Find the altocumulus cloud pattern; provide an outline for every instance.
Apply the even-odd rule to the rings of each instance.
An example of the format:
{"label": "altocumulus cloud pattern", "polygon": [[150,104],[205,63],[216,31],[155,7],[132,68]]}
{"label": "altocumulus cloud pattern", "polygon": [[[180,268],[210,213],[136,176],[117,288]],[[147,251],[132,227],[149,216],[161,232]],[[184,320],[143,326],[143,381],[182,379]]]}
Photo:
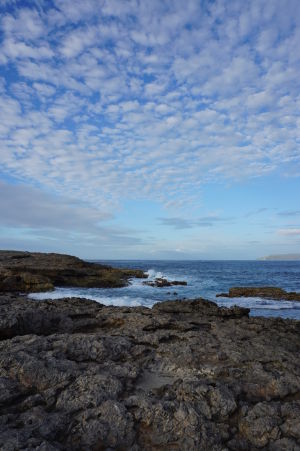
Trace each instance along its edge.
{"label": "altocumulus cloud pattern", "polygon": [[1,165],[6,174],[87,202],[104,210],[126,198],[150,198],[169,205],[192,201],[201,185],[210,181],[254,177],[279,171],[287,175],[299,175],[300,89],[300,4],[299,0],[203,1],[159,1],[73,0],[5,1],[1,0],[0,104]]}

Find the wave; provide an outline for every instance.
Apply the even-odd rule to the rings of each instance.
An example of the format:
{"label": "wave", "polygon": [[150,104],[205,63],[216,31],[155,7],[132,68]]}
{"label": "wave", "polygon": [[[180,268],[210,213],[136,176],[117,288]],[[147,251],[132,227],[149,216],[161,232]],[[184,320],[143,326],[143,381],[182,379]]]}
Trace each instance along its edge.
{"label": "wave", "polygon": [[94,294],[90,293],[86,289],[84,294],[83,294],[75,289],[69,289],[61,288],[51,292],[35,293],[30,294],[29,298],[39,301],[47,300],[49,299],[56,300],[64,298],[70,298],[74,297],[93,300],[99,303],[109,306],[109,305],[116,306],[127,306],[131,307],[142,306],[152,306],[156,301],[152,299],[147,299],[140,297],[132,297],[127,295],[110,297],[99,294]]}
{"label": "wave", "polygon": [[155,269],[151,268],[144,272],[147,274],[148,278],[148,280],[153,280],[157,278],[162,278],[166,279],[170,281],[177,280],[185,280],[190,278],[186,275],[184,274],[178,274],[164,273],[160,271],[156,271]]}
{"label": "wave", "polygon": [[153,280],[157,278],[166,278],[166,277],[162,272],[158,271],[157,271],[154,269],[150,269],[145,273],[148,275],[148,279],[151,280]]}

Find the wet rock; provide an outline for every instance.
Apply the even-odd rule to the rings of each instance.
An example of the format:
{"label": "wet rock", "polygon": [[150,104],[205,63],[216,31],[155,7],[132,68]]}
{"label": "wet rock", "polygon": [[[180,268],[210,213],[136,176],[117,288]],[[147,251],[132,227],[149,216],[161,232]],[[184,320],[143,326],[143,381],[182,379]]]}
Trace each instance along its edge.
{"label": "wet rock", "polygon": [[148,286],[161,288],[164,287],[176,286],[180,285],[184,286],[188,285],[186,281],[175,281],[177,280],[171,281],[166,280],[168,279],[162,278],[156,278],[155,280],[151,281],[147,281],[143,282],[143,284]]}
{"label": "wet rock", "polygon": [[39,302],[11,294],[0,294],[0,449],[5,451],[30,450],[123,450],[138,451],[158,449],[204,451],[298,450],[300,424],[299,321],[248,317],[249,310],[236,307],[226,309],[206,300],[172,301],[157,303],[152,309],[105,306],[89,300],[76,298]]}
{"label": "wet rock", "polygon": [[222,293],[215,295],[218,297],[227,297],[231,298],[240,297],[257,297],[269,299],[279,300],[300,301],[300,293],[292,292],[287,292],[281,288],[273,287],[234,287],[229,289],[229,293]]}

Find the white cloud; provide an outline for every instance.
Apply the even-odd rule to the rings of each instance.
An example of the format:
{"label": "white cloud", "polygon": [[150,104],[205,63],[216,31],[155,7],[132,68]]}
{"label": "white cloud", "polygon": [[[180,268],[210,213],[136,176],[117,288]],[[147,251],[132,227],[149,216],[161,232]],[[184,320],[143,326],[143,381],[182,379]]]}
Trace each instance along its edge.
{"label": "white cloud", "polygon": [[34,47],[25,43],[21,41],[16,41],[13,39],[6,39],[2,46],[2,54],[9,59],[25,58],[38,59],[38,60],[47,59],[51,58],[54,54],[52,50],[46,45]]}
{"label": "white cloud", "polygon": [[97,37],[96,28],[89,28],[85,29],[75,30],[69,33],[64,39],[62,44],[60,48],[60,51],[64,57],[71,58],[76,56],[79,54],[85,49],[95,43]]}
{"label": "white cloud", "polygon": [[229,2],[217,1],[202,5],[196,1],[154,2],[88,0],[84,2],[55,0],[55,8],[42,3],[40,8],[23,8],[18,4],[3,16],[1,22],[3,37],[0,59],[5,67],[6,81],[1,84],[1,164],[5,173],[87,201],[93,205],[115,206],[123,198],[150,198],[172,206],[193,198],[195,189],[209,181],[240,180],[262,176],[276,170],[286,174],[299,173],[300,158],[298,148],[300,115],[299,74],[300,63],[295,50],[300,41],[299,16],[289,9],[299,10],[298,2],[290,0],[284,5],[280,2]]}
{"label": "white cloud", "polygon": [[15,16],[11,14],[6,14],[2,16],[1,27],[7,36],[13,36],[22,39],[31,41],[46,35],[47,29],[41,17],[36,9],[21,8],[17,10],[17,14]]}

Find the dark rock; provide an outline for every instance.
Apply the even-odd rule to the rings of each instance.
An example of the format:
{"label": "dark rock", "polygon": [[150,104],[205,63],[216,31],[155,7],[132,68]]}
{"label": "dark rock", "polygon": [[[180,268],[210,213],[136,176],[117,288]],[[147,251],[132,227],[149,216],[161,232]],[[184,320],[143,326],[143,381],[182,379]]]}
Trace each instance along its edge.
{"label": "dark rock", "polygon": [[18,292],[29,292],[27,291],[35,292],[50,291],[54,289],[54,286],[50,279],[47,277],[36,274],[32,274],[28,272],[21,272],[16,274],[12,271],[8,270],[4,270],[3,272],[0,272],[0,291],[9,292],[17,291]]}
{"label": "dark rock", "polygon": [[300,424],[299,321],[249,317],[249,311],[240,307],[220,308],[214,303],[201,299],[189,301],[169,301],[155,304],[153,309],[104,306],[92,301],[77,298],[38,302],[12,294],[0,294],[0,409],[0,450],[15,451],[22,449],[52,451],[58,450],[75,451],[110,450],[114,449],[138,451],[155,449],[220,451],[224,450],[298,450]]}
{"label": "dark rock", "polygon": [[287,292],[281,288],[273,287],[234,287],[229,289],[229,293],[222,293],[215,295],[218,297],[226,297],[230,298],[241,297],[257,297],[269,299],[280,300],[300,301],[300,293],[292,292]]}
{"label": "dark rock", "polygon": [[91,287],[99,287],[103,288],[122,287],[127,285],[129,279],[133,277],[142,278],[147,278],[146,274],[140,270],[119,269],[104,265],[84,261],[72,256],[52,253],[48,254],[10,251],[0,251],[0,292],[31,292],[48,291],[54,289],[54,286]]}
{"label": "dark rock", "polygon": [[147,281],[143,282],[144,285],[148,285],[149,286],[162,288],[163,287],[177,286],[180,285],[186,286],[188,282],[184,281],[168,281],[167,279],[163,278],[157,278],[153,281]]}

